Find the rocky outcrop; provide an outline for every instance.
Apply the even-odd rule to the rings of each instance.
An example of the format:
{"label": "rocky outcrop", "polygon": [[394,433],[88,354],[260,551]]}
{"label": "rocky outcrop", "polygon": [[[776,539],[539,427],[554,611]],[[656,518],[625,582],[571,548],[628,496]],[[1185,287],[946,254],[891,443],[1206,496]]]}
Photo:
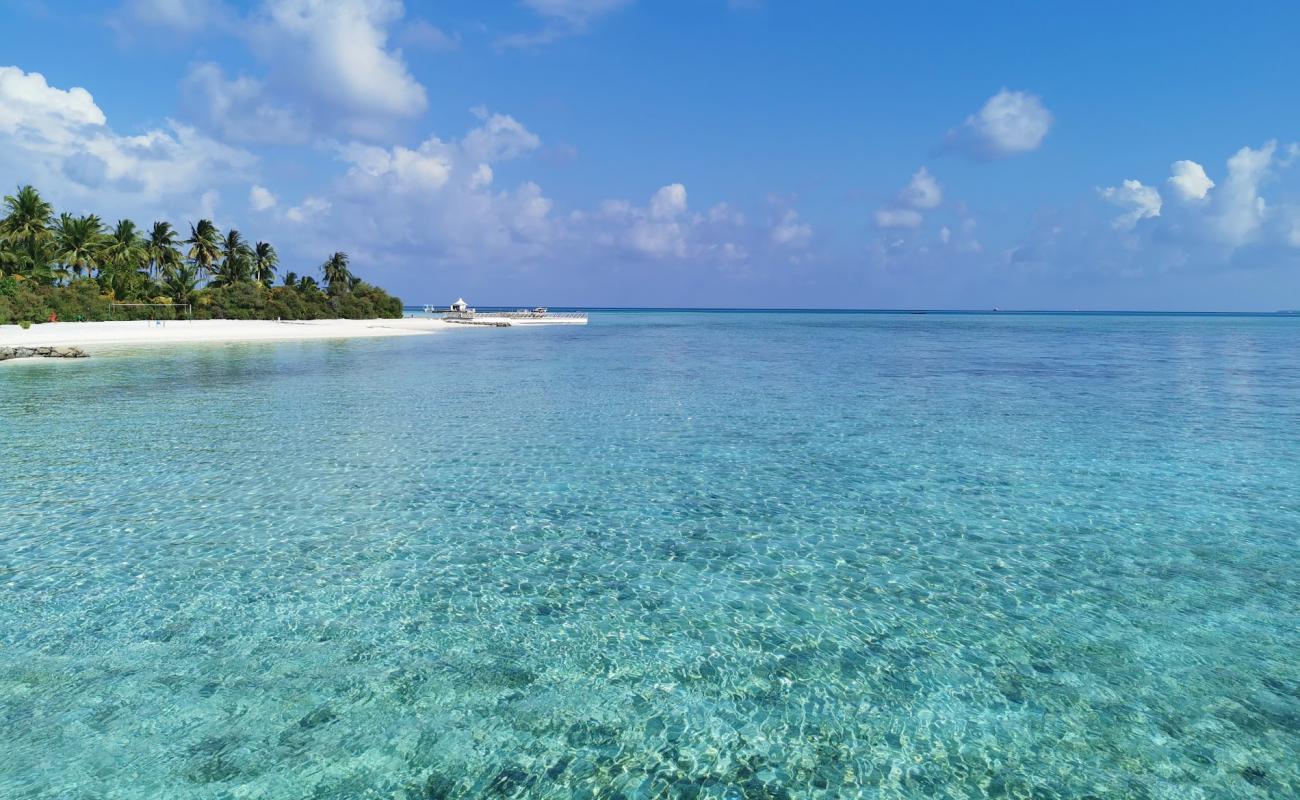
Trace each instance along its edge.
{"label": "rocky outcrop", "polygon": [[40,357],[47,358],[87,358],[87,353],[79,347],[63,347],[41,346],[36,347],[22,346],[0,346],[0,362],[11,359]]}

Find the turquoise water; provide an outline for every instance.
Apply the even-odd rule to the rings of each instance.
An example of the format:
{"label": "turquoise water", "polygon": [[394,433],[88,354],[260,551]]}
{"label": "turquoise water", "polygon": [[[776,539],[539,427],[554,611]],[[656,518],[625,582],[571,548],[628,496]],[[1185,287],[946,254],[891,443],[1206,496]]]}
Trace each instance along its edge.
{"label": "turquoise water", "polygon": [[0,370],[0,798],[656,798],[1288,798],[1300,791],[1300,324],[1281,318],[715,314],[599,314],[587,328],[479,330],[388,340],[195,347]]}

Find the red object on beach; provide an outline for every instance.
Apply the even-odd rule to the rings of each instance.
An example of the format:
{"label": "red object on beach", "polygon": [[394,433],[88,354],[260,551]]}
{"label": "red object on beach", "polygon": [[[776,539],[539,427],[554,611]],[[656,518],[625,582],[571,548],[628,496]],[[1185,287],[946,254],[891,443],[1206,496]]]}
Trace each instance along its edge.
{"label": "red object on beach", "polygon": [[58,322],[57,313],[51,312],[48,318],[48,322]]}

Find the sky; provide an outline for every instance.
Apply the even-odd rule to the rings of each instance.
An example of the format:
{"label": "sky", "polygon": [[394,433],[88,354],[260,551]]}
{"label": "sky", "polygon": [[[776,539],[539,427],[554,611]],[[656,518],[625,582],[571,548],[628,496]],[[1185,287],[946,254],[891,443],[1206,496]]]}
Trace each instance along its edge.
{"label": "sky", "polygon": [[393,0],[127,0],[118,3],[41,0],[0,0],[0,192],[30,182],[61,210],[181,226],[203,217],[277,245],[284,269],[309,274],[335,249],[350,253],[354,271],[415,303],[568,306],[1257,310],[1300,309],[1300,124],[1294,40],[1300,7],[1282,3],[847,3],[770,0],[539,0],[412,2]]}

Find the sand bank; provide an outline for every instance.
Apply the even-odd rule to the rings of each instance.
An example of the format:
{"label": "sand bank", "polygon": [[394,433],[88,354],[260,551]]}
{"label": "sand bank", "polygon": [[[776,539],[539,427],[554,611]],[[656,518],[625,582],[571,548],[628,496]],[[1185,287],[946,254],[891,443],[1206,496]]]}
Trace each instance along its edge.
{"label": "sand bank", "polygon": [[196,343],[325,339],[417,335],[453,330],[457,328],[438,319],[420,318],[397,319],[286,321],[253,320],[249,321],[223,320],[170,321],[160,324],[142,321],[116,322],[66,322],[37,324],[25,330],[16,325],[0,325],[0,346],[75,346],[92,353],[107,346]]}

